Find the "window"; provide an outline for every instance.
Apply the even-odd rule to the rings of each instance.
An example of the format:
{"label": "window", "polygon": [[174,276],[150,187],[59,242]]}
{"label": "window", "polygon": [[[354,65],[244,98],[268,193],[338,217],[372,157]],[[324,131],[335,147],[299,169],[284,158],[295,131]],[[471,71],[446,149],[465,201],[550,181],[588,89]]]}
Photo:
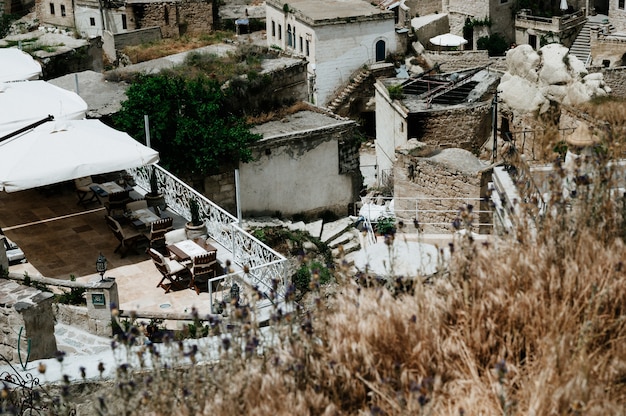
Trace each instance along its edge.
{"label": "window", "polygon": [[65,17],[66,16],[66,12],[65,5],[62,4],[60,7],[61,11],[61,16]]}
{"label": "window", "polygon": [[287,28],[287,43],[288,47],[292,47],[292,34],[291,25],[288,25]]}
{"label": "window", "polygon": [[166,25],[169,25],[169,9],[167,5],[164,5],[164,20]]}
{"label": "window", "polygon": [[90,17],[90,26],[95,26],[95,19],[94,17]]}
{"label": "window", "polygon": [[310,55],[310,42],[307,38],[306,43],[306,52],[305,50],[306,56],[308,56]]}
{"label": "window", "polygon": [[55,8],[54,3],[51,3],[49,4],[50,8],[50,13],[51,15],[55,15]]}
{"label": "window", "polygon": [[626,4],[625,0],[619,0],[618,5],[618,9],[623,9],[621,10],[625,9],[625,2]]}
{"label": "window", "polygon": [[299,50],[302,54],[303,50],[303,38],[301,35],[299,38]]}
{"label": "window", "polygon": [[272,37],[276,38],[276,30],[275,21],[272,20],[271,25],[271,31]]}
{"label": "window", "polygon": [[280,23],[278,26],[278,39],[281,40],[282,40],[282,26]]}
{"label": "window", "polygon": [[123,29],[127,29],[127,18],[125,14],[123,14],[121,15],[122,21],[122,27]]}

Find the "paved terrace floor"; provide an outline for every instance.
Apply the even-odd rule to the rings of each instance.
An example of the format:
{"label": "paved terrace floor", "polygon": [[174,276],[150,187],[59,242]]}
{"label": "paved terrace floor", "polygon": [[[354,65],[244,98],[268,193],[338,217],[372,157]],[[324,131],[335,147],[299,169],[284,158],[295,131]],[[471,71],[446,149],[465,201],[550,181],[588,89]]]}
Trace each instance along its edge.
{"label": "paved terrace floor", "polygon": [[[0,192],[0,225],[7,236],[24,251],[28,262],[10,267],[10,271],[18,273],[27,272],[32,276],[36,275],[69,280],[72,275],[79,281],[88,281],[101,278],[95,271],[95,262],[100,252],[108,259],[107,277],[115,277],[119,288],[120,309],[127,311],[166,312],[185,313],[195,307],[202,313],[209,313],[209,293],[197,294],[194,290],[186,289],[164,293],[164,289],[156,287],[161,277],[146,252],[130,253],[124,258],[114,252],[118,242],[104,221],[105,207],[96,203],[84,208],[78,205],[73,183],[59,184],[45,191],[35,189],[11,193]],[[218,249],[218,259],[224,263],[231,253],[217,243],[213,243]],[[184,225],[184,219],[179,218],[174,222],[175,229]]]}

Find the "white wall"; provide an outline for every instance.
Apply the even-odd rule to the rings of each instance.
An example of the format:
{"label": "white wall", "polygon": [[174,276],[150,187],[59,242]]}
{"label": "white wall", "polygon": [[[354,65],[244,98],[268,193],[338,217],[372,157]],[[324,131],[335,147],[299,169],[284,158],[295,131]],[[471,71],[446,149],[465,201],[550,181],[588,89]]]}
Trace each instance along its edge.
{"label": "white wall", "polygon": [[[75,18],[76,30],[84,36],[91,38],[103,35],[104,30],[102,21],[103,17],[100,13],[99,9],[87,6],[79,6],[77,5],[75,9]],[[127,16],[127,29],[123,29],[122,20],[122,15],[126,14],[126,9],[122,7],[118,9],[103,9],[104,18],[107,30],[114,34],[126,32],[131,29],[130,16]],[[91,26],[91,18],[94,19],[95,26]]]}
{"label": "white wall", "polygon": [[246,213],[273,213],[279,211],[286,215],[334,208],[347,208],[348,203],[352,202],[352,182],[351,175],[339,175],[338,144],[335,139],[330,139],[310,148],[303,144],[301,149],[290,140],[286,145],[273,147],[269,156],[264,151],[257,153],[253,162],[240,164],[240,191],[242,211]]}
{"label": "white wall", "polygon": [[374,63],[376,56],[375,45],[378,40],[385,40],[386,50],[386,55],[397,52],[396,37],[393,18],[389,20],[358,22],[342,25],[325,26],[316,28],[317,38],[315,52],[316,74],[316,104],[324,106],[340,86],[346,85],[357,70],[364,65]]}
{"label": "white wall", "polygon": [[377,81],[375,85],[375,100],[376,110],[375,114],[376,130],[376,160],[378,171],[378,178],[381,171],[392,169],[395,161],[395,148],[407,142],[407,123],[408,111],[400,106],[397,102],[392,102],[389,98],[386,87],[381,81]]}
{"label": "white wall", "polygon": [[[323,107],[335,91],[350,80],[351,75],[364,65],[375,63],[376,52],[375,47],[377,41],[383,39],[386,44],[386,55],[396,52],[397,44],[393,15],[392,13],[387,20],[359,21],[341,24],[317,25],[312,27],[297,20],[294,15],[267,5],[266,10],[266,17],[267,43],[269,47],[277,46],[284,50],[288,50],[297,55],[306,58],[309,62],[307,69],[310,81],[314,82],[312,102]],[[288,47],[287,30],[289,25],[295,29],[296,37],[295,48]],[[308,56],[306,49],[306,39],[310,39]],[[301,51],[299,37],[303,36],[303,47]]]}

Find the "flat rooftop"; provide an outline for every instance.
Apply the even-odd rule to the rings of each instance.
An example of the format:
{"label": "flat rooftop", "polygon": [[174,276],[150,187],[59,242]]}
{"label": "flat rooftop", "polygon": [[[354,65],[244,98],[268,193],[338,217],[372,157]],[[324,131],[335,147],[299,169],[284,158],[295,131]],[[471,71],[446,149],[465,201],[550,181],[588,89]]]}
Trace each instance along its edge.
{"label": "flat rooftop", "polygon": [[279,120],[271,121],[255,126],[251,129],[251,133],[262,134],[264,140],[269,140],[273,138],[312,130],[332,127],[344,124],[352,124],[354,121],[311,110],[305,110],[285,116]]}
{"label": "flat rooftop", "polygon": [[314,1],[308,0],[270,0],[266,3],[281,10],[286,3],[291,11],[299,18],[311,24],[322,24],[342,21],[344,23],[346,18],[358,18],[381,19],[393,17],[393,12],[379,8],[364,0],[318,0]]}

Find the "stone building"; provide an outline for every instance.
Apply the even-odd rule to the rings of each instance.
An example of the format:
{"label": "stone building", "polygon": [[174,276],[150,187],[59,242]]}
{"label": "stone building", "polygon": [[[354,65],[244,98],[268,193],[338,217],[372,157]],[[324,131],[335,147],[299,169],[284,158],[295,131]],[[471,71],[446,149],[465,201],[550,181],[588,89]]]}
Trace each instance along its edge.
{"label": "stone building", "polygon": [[251,131],[263,135],[263,139],[253,147],[253,161],[239,165],[241,207],[242,213],[246,216],[283,214],[288,216],[296,214],[317,215],[325,211],[331,211],[339,215],[345,215],[349,204],[357,200],[362,184],[362,179],[359,167],[359,150],[360,142],[356,136],[356,122],[311,108],[288,115],[280,120],[272,121],[253,127]]}
{"label": "stone building", "polygon": [[376,117],[376,151],[378,178],[383,177],[392,171],[395,161],[395,150],[406,143],[409,139],[415,139],[426,144],[446,148],[456,147],[478,154],[491,133],[492,104],[491,98],[500,77],[498,72],[477,68],[476,69],[444,74],[403,79],[391,78],[378,80],[375,85]]}
{"label": "stone building", "polygon": [[177,37],[185,34],[211,32],[214,27],[214,21],[217,17],[215,10],[215,2],[206,0],[177,0],[173,1],[153,0],[113,0],[104,2],[93,0],[79,0],[75,1],[57,0],[46,1],[42,0],[36,0],[37,17],[42,23],[74,29],[83,37],[89,38],[102,37],[105,33],[114,34],[127,33],[135,30],[155,27],[160,29],[161,37]]}
{"label": "stone building", "polygon": [[[459,212],[459,208],[465,205],[473,205],[472,211],[477,214],[481,208],[479,200],[485,193],[485,185],[489,180],[491,167],[466,150],[455,148],[442,149],[436,146],[430,146],[412,139],[395,150],[396,162],[393,167],[394,187],[394,211],[398,219],[410,224],[415,218],[424,232],[437,233],[453,231],[452,224]],[[472,229],[476,233],[479,229],[477,222]],[[491,219],[485,218],[485,224],[489,223]]]}
{"label": "stone building", "polygon": [[495,33],[499,33],[511,43],[514,39],[514,19],[512,11],[516,4],[515,0],[479,0],[475,1],[459,0],[443,0],[443,12],[448,14],[450,28],[449,32],[463,37],[469,42],[465,45],[465,49],[476,49],[477,41],[480,38]]}
{"label": "stone building", "polygon": [[0,321],[2,330],[0,334],[0,354],[9,359],[14,363],[19,362],[18,347],[20,350],[21,358],[25,364],[29,360],[34,360],[53,357],[57,351],[57,346],[54,334],[54,316],[52,312],[53,295],[49,292],[43,292],[37,289],[8,280],[0,279]]}
{"label": "stone building", "polygon": [[266,5],[266,17],[267,43],[269,47],[279,48],[295,55],[304,57],[308,62],[309,101],[324,107],[341,86],[346,85],[361,67],[383,61],[391,54],[396,52],[398,44],[393,12],[379,8],[361,0],[323,0],[312,2],[305,0],[288,1],[280,0],[267,0]]}

